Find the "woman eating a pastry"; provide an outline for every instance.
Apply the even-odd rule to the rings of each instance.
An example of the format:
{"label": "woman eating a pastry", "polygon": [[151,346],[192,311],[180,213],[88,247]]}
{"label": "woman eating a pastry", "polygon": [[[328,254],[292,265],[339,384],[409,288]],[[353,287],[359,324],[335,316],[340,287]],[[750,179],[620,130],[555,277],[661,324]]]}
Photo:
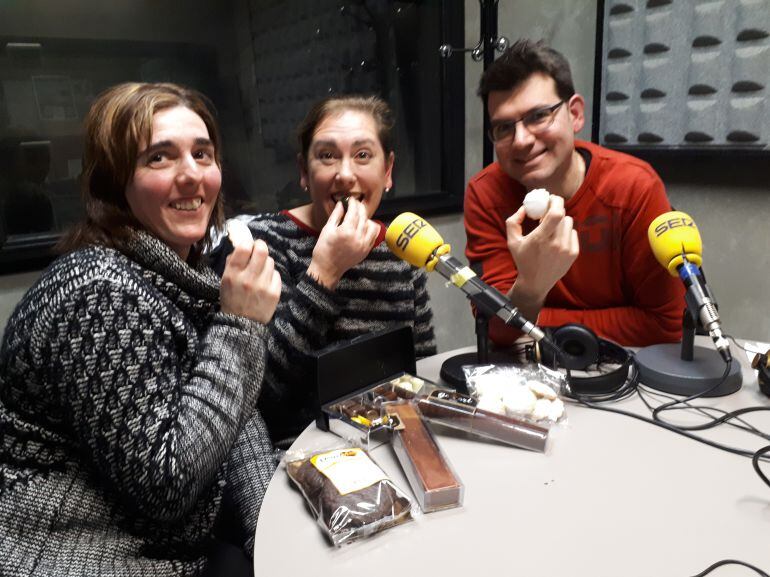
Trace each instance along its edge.
{"label": "woman eating a pastry", "polygon": [[[300,185],[307,191],[310,203],[277,213],[237,217],[248,225],[254,237],[266,241],[283,283],[281,297],[274,319],[269,325],[268,364],[260,407],[275,444],[286,447],[315,417],[314,392],[310,390],[309,368],[312,355],[324,347],[368,333],[400,325],[412,326],[417,357],[436,353],[425,274],[392,254],[384,242],[385,225],[373,218],[384,193],[391,188],[395,156],[392,143],[392,115],[386,103],[377,97],[344,96],[328,98],[314,105],[298,128]],[[225,245],[219,247],[219,269],[229,248]]]}
{"label": "woman eating a pastry", "polygon": [[[62,254],[24,296],[7,324],[0,354],[0,574],[139,576],[250,575],[252,563],[249,558],[258,510],[274,468],[273,450],[257,404],[265,365],[266,329],[280,297],[280,280],[264,243],[233,232],[235,249],[226,262],[221,282],[201,256],[211,230],[222,224],[220,140],[212,109],[199,93],[176,85],[128,83],[113,87],[97,97],[86,118],[82,181],[86,219],[62,240]],[[227,539],[219,529],[226,522]]]}

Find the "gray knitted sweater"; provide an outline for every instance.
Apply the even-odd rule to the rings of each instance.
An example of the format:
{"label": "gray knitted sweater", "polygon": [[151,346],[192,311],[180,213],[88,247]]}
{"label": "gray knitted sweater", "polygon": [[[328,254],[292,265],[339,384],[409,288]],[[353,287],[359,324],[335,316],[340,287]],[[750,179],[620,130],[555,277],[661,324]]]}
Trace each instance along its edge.
{"label": "gray knitted sweater", "polygon": [[26,294],[9,320],[0,352],[0,574],[7,576],[60,576],[197,575],[205,565],[205,557],[222,503],[232,503],[237,527],[227,527],[250,547],[261,501],[274,468],[271,446],[261,416],[255,408],[261,385],[265,353],[263,324],[218,312],[218,281],[209,269],[193,270],[163,243],[145,233],[137,233],[126,254],[97,246],[82,249],[58,259]]}

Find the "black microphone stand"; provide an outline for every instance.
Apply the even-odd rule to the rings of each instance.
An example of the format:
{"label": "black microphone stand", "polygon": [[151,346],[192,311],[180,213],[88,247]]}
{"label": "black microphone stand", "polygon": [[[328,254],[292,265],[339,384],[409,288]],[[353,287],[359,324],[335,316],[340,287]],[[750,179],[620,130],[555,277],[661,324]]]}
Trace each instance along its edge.
{"label": "black microphone stand", "polygon": [[[449,358],[442,364],[440,375],[443,380],[462,391],[467,391],[465,377],[461,367],[464,365],[489,363],[489,347],[488,332],[489,316],[477,308],[475,320],[475,329],[477,341],[477,351],[458,355]],[[480,8],[480,45],[475,49],[480,51],[483,56],[483,70],[485,70],[494,62],[495,50],[502,51],[508,42],[506,38],[498,37],[498,0],[479,0]],[[482,137],[483,149],[483,166],[490,165],[494,161],[492,141],[485,137],[489,130],[490,124],[486,99],[483,104],[483,120],[484,124]],[[511,356],[495,353],[493,362],[512,362]]]}
{"label": "black microphone stand", "polygon": [[449,358],[442,364],[440,371],[441,379],[462,392],[467,392],[466,379],[462,369],[463,365],[469,365],[486,364],[492,362],[511,362],[515,361],[510,353],[493,351],[490,356],[488,334],[489,316],[477,308],[475,320],[475,329],[477,344],[477,351],[459,354]]}
{"label": "black microphone stand", "polygon": [[487,363],[489,354],[488,347],[488,329],[489,319],[487,315],[480,311],[476,316],[475,321],[475,329],[477,340],[477,362],[480,364]]}
{"label": "black microphone stand", "polygon": [[728,374],[722,382],[725,371],[725,363],[718,351],[710,347],[695,346],[694,342],[696,331],[701,325],[688,306],[683,313],[683,333],[681,343],[656,344],[640,349],[635,356],[641,383],[653,389],[676,395],[689,396],[717,387],[703,396],[714,397],[729,395],[739,390],[742,384],[741,364],[736,358],[731,362]]}

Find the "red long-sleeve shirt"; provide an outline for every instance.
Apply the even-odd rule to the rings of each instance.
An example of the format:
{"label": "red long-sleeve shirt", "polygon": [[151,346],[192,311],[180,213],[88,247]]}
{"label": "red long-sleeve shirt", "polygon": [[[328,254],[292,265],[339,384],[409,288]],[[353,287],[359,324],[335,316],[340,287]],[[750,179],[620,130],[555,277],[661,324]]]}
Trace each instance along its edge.
{"label": "red long-sleeve shirt", "polygon": [[[592,328],[598,335],[626,346],[639,346],[680,340],[685,289],[679,279],[671,276],[657,263],[649,247],[647,228],[653,219],[671,208],[662,182],[650,165],[634,157],[582,141],[576,141],[576,148],[589,151],[591,159],[585,179],[573,197],[565,203],[566,214],[572,217],[579,236],[580,253],[568,272],[557,282],[548,294],[537,321],[540,326],[557,326],[572,322],[579,322]],[[495,161],[471,179],[466,190],[464,214],[467,239],[466,256],[470,262],[482,264],[482,279],[505,294],[517,278],[517,269],[506,243],[505,220],[519,208],[527,191],[522,185],[508,176]],[[509,344],[521,334],[493,318],[490,322],[490,338],[497,344]],[[524,224],[524,234],[532,231],[538,222],[527,219]]]}

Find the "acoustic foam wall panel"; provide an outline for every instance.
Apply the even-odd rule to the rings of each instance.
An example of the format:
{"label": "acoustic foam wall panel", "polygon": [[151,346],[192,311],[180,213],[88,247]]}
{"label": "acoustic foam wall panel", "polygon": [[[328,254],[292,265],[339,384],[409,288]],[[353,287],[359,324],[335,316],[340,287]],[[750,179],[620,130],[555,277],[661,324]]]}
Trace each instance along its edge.
{"label": "acoustic foam wall panel", "polygon": [[603,60],[599,122],[600,143],[615,147],[674,149],[707,148],[770,149],[770,104],[768,100],[768,85],[770,74],[770,0],[608,0],[605,4],[602,51]]}
{"label": "acoustic foam wall panel", "polygon": [[295,128],[319,96],[319,87],[323,87],[327,94],[355,92],[374,93],[379,91],[379,66],[376,36],[365,8],[355,2],[344,3],[337,0],[249,0],[251,20],[249,24],[254,62],[255,90],[258,103],[257,120],[265,145],[274,149],[281,158],[293,158],[295,152],[293,138]]}

